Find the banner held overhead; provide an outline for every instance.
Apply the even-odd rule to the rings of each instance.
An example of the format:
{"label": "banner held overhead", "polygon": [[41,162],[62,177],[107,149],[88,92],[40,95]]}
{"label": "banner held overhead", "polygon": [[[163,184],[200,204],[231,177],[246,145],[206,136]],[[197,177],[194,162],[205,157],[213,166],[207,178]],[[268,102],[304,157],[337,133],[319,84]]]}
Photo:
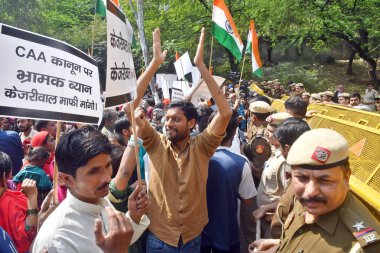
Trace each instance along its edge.
{"label": "banner held overhead", "polygon": [[132,100],[133,96],[132,93],[136,91],[136,76],[131,49],[133,38],[133,30],[131,25],[121,10],[111,1],[107,0],[107,61],[106,94],[106,98],[105,107],[110,107],[120,105]]}
{"label": "banner held overhead", "polygon": [[96,61],[76,48],[64,42],[6,25],[0,24],[0,72],[2,80],[0,84],[0,114],[4,116],[22,117],[38,119],[55,120],[89,123],[97,124],[102,114],[103,107],[100,96],[100,91],[98,69]]}

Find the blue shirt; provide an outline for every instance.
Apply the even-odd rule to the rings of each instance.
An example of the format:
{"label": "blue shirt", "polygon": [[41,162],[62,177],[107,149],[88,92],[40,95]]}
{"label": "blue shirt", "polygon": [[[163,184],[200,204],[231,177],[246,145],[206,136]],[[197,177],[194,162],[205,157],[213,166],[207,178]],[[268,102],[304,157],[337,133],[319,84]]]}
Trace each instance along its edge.
{"label": "blue shirt", "polygon": [[2,227],[0,227],[0,252],[5,253],[17,253],[16,247],[15,246],[12,241],[12,240],[5,230],[4,231]]}
{"label": "blue shirt", "polygon": [[10,156],[12,163],[13,166],[12,171],[12,175],[16,175],[18,173],[22,166],[22,160],[24,156],[21,140],[19,136],[16,132],[12,131],[4,131],[0,130],[0,150]]}
{"label": "blue shirt", "polygon": [[209,174],[207,184],[207,204],[209,216],[209,221],[202,233],[202,246],[211,246],[221,250],[230,250],[230,246],[231,246],[239,242],[239,237],[237,215],[237,209],[239,193],[239,187],[242,180],[242,173],[246,161],[243,157],[228,150],[218,148],[209,163]]}

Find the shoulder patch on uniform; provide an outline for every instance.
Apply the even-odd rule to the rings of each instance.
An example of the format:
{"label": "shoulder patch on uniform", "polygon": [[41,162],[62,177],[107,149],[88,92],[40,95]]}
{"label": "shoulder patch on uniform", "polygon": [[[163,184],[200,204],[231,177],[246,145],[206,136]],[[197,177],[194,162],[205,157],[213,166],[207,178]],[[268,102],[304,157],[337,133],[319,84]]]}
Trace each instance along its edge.
{"label": "shoulder patch on uniform", "polygon": [[363,224],[363,222],[357,222],[351,227],[353,227],[358,231],[354,232],[353,233],[354,237],[356,238],[359,243],[361,247],[364,247],[375,242],[380,240],[380,237],[376,231],[372,228],[366,228]]}
{"label": "shoulder patch on uniform", "polygon": [[265,146],[263,145],[257,145],[255,148],[256,153],[261,154],[264,152],[265,148]]}

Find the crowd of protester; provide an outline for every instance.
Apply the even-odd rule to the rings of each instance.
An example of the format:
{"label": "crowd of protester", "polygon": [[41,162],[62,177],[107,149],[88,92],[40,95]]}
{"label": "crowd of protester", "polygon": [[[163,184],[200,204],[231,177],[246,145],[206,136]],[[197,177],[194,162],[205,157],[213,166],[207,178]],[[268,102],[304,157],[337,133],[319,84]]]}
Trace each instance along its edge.
{"label": "crowd of protester", "polygon": [[[359,200],[348,192],[349,165],[346,140],[338,133],[331,130],[311,130],[305,120],[309,103],[337,103],[360,110],[380,111],[380,97],[370,84],[362,100],[360,93],[345,93],[342,85],[338,86],[336,92],[307,93],[302,83],[291,83],[286,89],[277,79],[259,84],[268,96],[262,96],[244,86],[219,84],[212,78],[203,62],[203,32],[194,62],[199,69],[212,96],[212,100],[200,103],[196,106],[185,100],[168,102],[146,91],[150,80],[166,57],[166,51],[162,52],[158,29],[154,31],[154,58],[139,80],[136,98],[123,106],[105,109],[100,126],[65,122],[57,132],[57,122],[7,117],[1,118],[0,143],[0,225],[3,235],[0,240],[0,252],[150,252],[228,252],[233,253],[257,250],[269,252],[318,252],[318,245],[327,252],[347,252],[359,241],[358,251],[379,252],[378,234],[372,241],[363,242],[351,233],[362,231],[357,223],[372,229],[369,233],[380,233],[379,224]],[[321,218],[342,207],[348,209],[357,208],[355,216],[346,217],[344,213],[338,222],[334,217],[326,220],[340,225],[332,228]],[[269,98],[279,99],[289,96],[285,103],[286,112],[275,112]],[[53,183],[55,162],[58,167],[58,203],[53,202]],[[55,148],[56,133],[60,131],[60,140]],[[294,231],[308,239],[294,238]],[[303,205],[308,213],[297,213]],[[322,187],[330,187],[335,193],[328,192]],[[132,116],[135,122],[137,131],[132,128]],[[306,181],[313,181],[310,189]],[[135,156],[136,145],[140,156]],[[341,168],[346,173],[341,178]],[[131,102],[136,109],[131,111]],[[323,234],[320,227],[328,232]]]}

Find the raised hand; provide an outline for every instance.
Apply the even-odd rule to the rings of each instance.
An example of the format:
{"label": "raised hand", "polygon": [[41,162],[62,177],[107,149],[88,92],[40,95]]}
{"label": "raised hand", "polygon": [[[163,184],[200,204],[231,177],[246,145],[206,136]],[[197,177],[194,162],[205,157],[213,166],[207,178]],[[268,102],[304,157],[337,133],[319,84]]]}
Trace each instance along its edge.
{"label": "raised hand", "polygon": [[197,66],[201,66],[199,65],[204,64],[203,58],[204,48],[205,29],[204,27],[203,27],[201,30],[201,35],[200,37],[198,46],[196,54],[194,58],[194,64]]}
{"label": "raised hand", "polygon": [[104,237],[102,230],[103,223],[98,219],[95,220],[95,224],[94,231],[96,241],[96,245],[100,247],[104,252],[109,253],[123,253],[128,252],[128,250],[133,233],[134,232],[131,224],[129,220],[124,214],[107,206],[106,210],[108,214],[108,224],[109,222],[108,234]]}
{"label": "raised hand", "polygon": [[22,191],[26,196],[28,198],[37,198],[38,191],[36,186],[36,182],[35,180],[26,178],[22,183],[21,189],[22,187]]}
{"label": "raised hand", "polygon": [[135,110],[134,115],[136,124],[139,128],[143,128],[147,122],[145,116],[144,110],[140,107],[137,107]]}
{"label": "raised hand", "polygon": [[167,54],[167,50],[166,50],[163,52],[162,53],[161,46],[160,30],[159,28],[155,28],[153,32],[153,59],[152,61],[158,64],[162,64],[163,63],[165,59]]}

